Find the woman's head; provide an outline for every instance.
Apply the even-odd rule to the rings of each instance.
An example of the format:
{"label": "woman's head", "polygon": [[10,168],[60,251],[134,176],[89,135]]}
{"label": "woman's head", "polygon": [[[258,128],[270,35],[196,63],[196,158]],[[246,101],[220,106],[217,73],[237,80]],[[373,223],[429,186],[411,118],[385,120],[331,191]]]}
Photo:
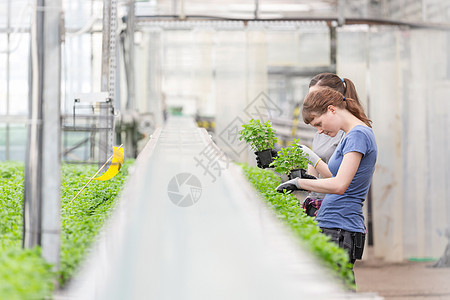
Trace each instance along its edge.
{"label": "woman's head", "polygon": [[317,88],[328,87],[339,92],[347,98],[351,98],[357,102],[357,104],[361,106],[356,90],[355,86],[351,80],[346,78],[341,78],[337,75],[332,73],[320,73],[312,78],[309,85],[310,91],[316,90]]}
{"label": "woman's head", "polygon": [[314,120],[315,123],[311,125],[318,127],[315,119],[320,119],[319,125],[328,126],[331,127],[323,129],[324,133],[334,136],[332,133],[337,133],[338,129],[333,126],[332,122],[326,123],[331,120],[328,118],[324,119],[321,117],[335,109],[344,109],[348,111],[363,122],[368,126],[371,127],[371,120],[367,118],[361,106],[354,99],[345,97],[340,92],[328,87],[324,87],[324,88],[313,90],[307,94],[304,100],[302,112],[302,116],[305,123],[309,124]]}

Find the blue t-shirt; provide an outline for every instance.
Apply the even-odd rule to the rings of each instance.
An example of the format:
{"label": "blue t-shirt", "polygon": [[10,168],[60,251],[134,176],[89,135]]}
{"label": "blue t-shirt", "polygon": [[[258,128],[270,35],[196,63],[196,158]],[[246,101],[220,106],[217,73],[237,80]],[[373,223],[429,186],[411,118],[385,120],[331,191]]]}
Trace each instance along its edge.
{"label": "blue t-shirt", "polygon": [[316,218],[319,226],[325,228],[338,228],[353,232],[365,232],[364,218],[362,208],[366,196],[369,189],[375,167],[377,152],[377,147],[374,135],[372,129],[361,125],[357,125],[346,135],[336,149],[329,161],[328,166],[333,176],[336,176],[344,155],[350,152],[358,152],[363,155],[360,164],[354,177],[349,186],[343,195],[333,194],[327,194],[324,198]]}

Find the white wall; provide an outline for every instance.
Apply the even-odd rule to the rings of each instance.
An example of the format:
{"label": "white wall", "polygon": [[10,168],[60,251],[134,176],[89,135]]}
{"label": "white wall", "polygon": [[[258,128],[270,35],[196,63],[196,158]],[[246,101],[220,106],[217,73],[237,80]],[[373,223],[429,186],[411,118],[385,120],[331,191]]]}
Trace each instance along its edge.
{"label": "white wall", "polygon": [[448,49],[449,33],[443,31],[423,30],[403,30],[393,27],[373,27],[369,30],[359,26],[359,30],[340,30],[338,36],[338,73],[353,80],[362,99],[365,98],[361,90],[366,92],[366,103],[376,136],[378,145],[378,158],[372,186],[374,238],[375,255],[390,261],[399,261],[413,257],[439,257],[443,254],[447,241],[441,234],[450,223],[450,195],[448,186],[450,165],[449,127],[449,117],[450,73]]}

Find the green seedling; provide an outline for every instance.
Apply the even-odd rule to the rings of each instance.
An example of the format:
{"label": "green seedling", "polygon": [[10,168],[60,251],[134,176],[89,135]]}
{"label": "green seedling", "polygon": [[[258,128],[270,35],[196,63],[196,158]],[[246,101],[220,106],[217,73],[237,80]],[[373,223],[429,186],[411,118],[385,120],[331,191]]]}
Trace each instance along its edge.
{"label": "green seedling", "polygon": [[278,151],[278,155],[270,165],[276,172],[281,173],[288,175],[295,169],[306,169],[308,164],[308,160],[306,155],[303,152],[299,145],[299,139],[295,139],[293,144]]}
{"label": "green seedling", "polygon": [[252,119],[246,124],[242,125],[243,129],[239,131],[240,136],[239,137],[240,140],[244,140],[248,144],[249,144],[252,150],[256,152],[274,148],[274,144],[277,142],[277,138],[275,134],[275,130],[271,126],[270,120],[264,123],[259,120]]}

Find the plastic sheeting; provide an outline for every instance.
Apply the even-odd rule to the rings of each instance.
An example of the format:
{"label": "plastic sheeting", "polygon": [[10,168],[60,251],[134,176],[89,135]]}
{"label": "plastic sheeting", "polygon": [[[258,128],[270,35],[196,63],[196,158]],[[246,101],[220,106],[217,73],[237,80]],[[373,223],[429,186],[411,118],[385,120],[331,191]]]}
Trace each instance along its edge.
{"label": "plastic sheeting", "polygon": [[[269,67],[285,68],[296,70],[303,68],[325,67],[330,64],[330,34],[329,29],[324,22],[249,22],[245,27],[243,22],[150,22],[145,24],[142,41],[137,50],[139,61],[146,63],[138,65],[141,82],[148,82],[146,91],[142,93],[144,85],[138,84],[137,103],[157,103],[161,101],[168,109],[178,107],[185,115],[215,118],[215,142],[231,157],[240,161],[253,161],[253,156],[238,138],[237,132],[243,123],[252,118],[258,118],[265,121],[270,118],[284,116],[291,117],[294,106],[302,99],[307,83],[303,80],[295,80],[288,87],[288,102],[284,96],[279,97],[279,86],[276,87],[275,96],[269,93]],[[153,114],[157,114],[158,109],[149,109]],[[161,78],[161,82],[156,82],[154,78]],[[142,66],[148,63],[146,71]],[[301,86],[297,86],[296,82],[301,82]],[[151,50],[146,52],[148,46]]]}
{"label": "plastic sheeting", "polygon": [[379,154],[372,187],[373,218],[375,255],[391,261],[400,261],[409,257],[438,257],[443,253],[447,240],[442,234],[450,224],[450,207],[449,178],[450,164],[449,153],[450,103],[447,98],[450,92],[450,75],[448,47],[449,43],[449,33],[444,31],[430,30],[407,30],[395,27],[373,27],[369,29],[349,30],[341,30],[338,35],[339,45],[344,45],[338,48],[338,73],[353,80],[369,111],[378,143]]}

